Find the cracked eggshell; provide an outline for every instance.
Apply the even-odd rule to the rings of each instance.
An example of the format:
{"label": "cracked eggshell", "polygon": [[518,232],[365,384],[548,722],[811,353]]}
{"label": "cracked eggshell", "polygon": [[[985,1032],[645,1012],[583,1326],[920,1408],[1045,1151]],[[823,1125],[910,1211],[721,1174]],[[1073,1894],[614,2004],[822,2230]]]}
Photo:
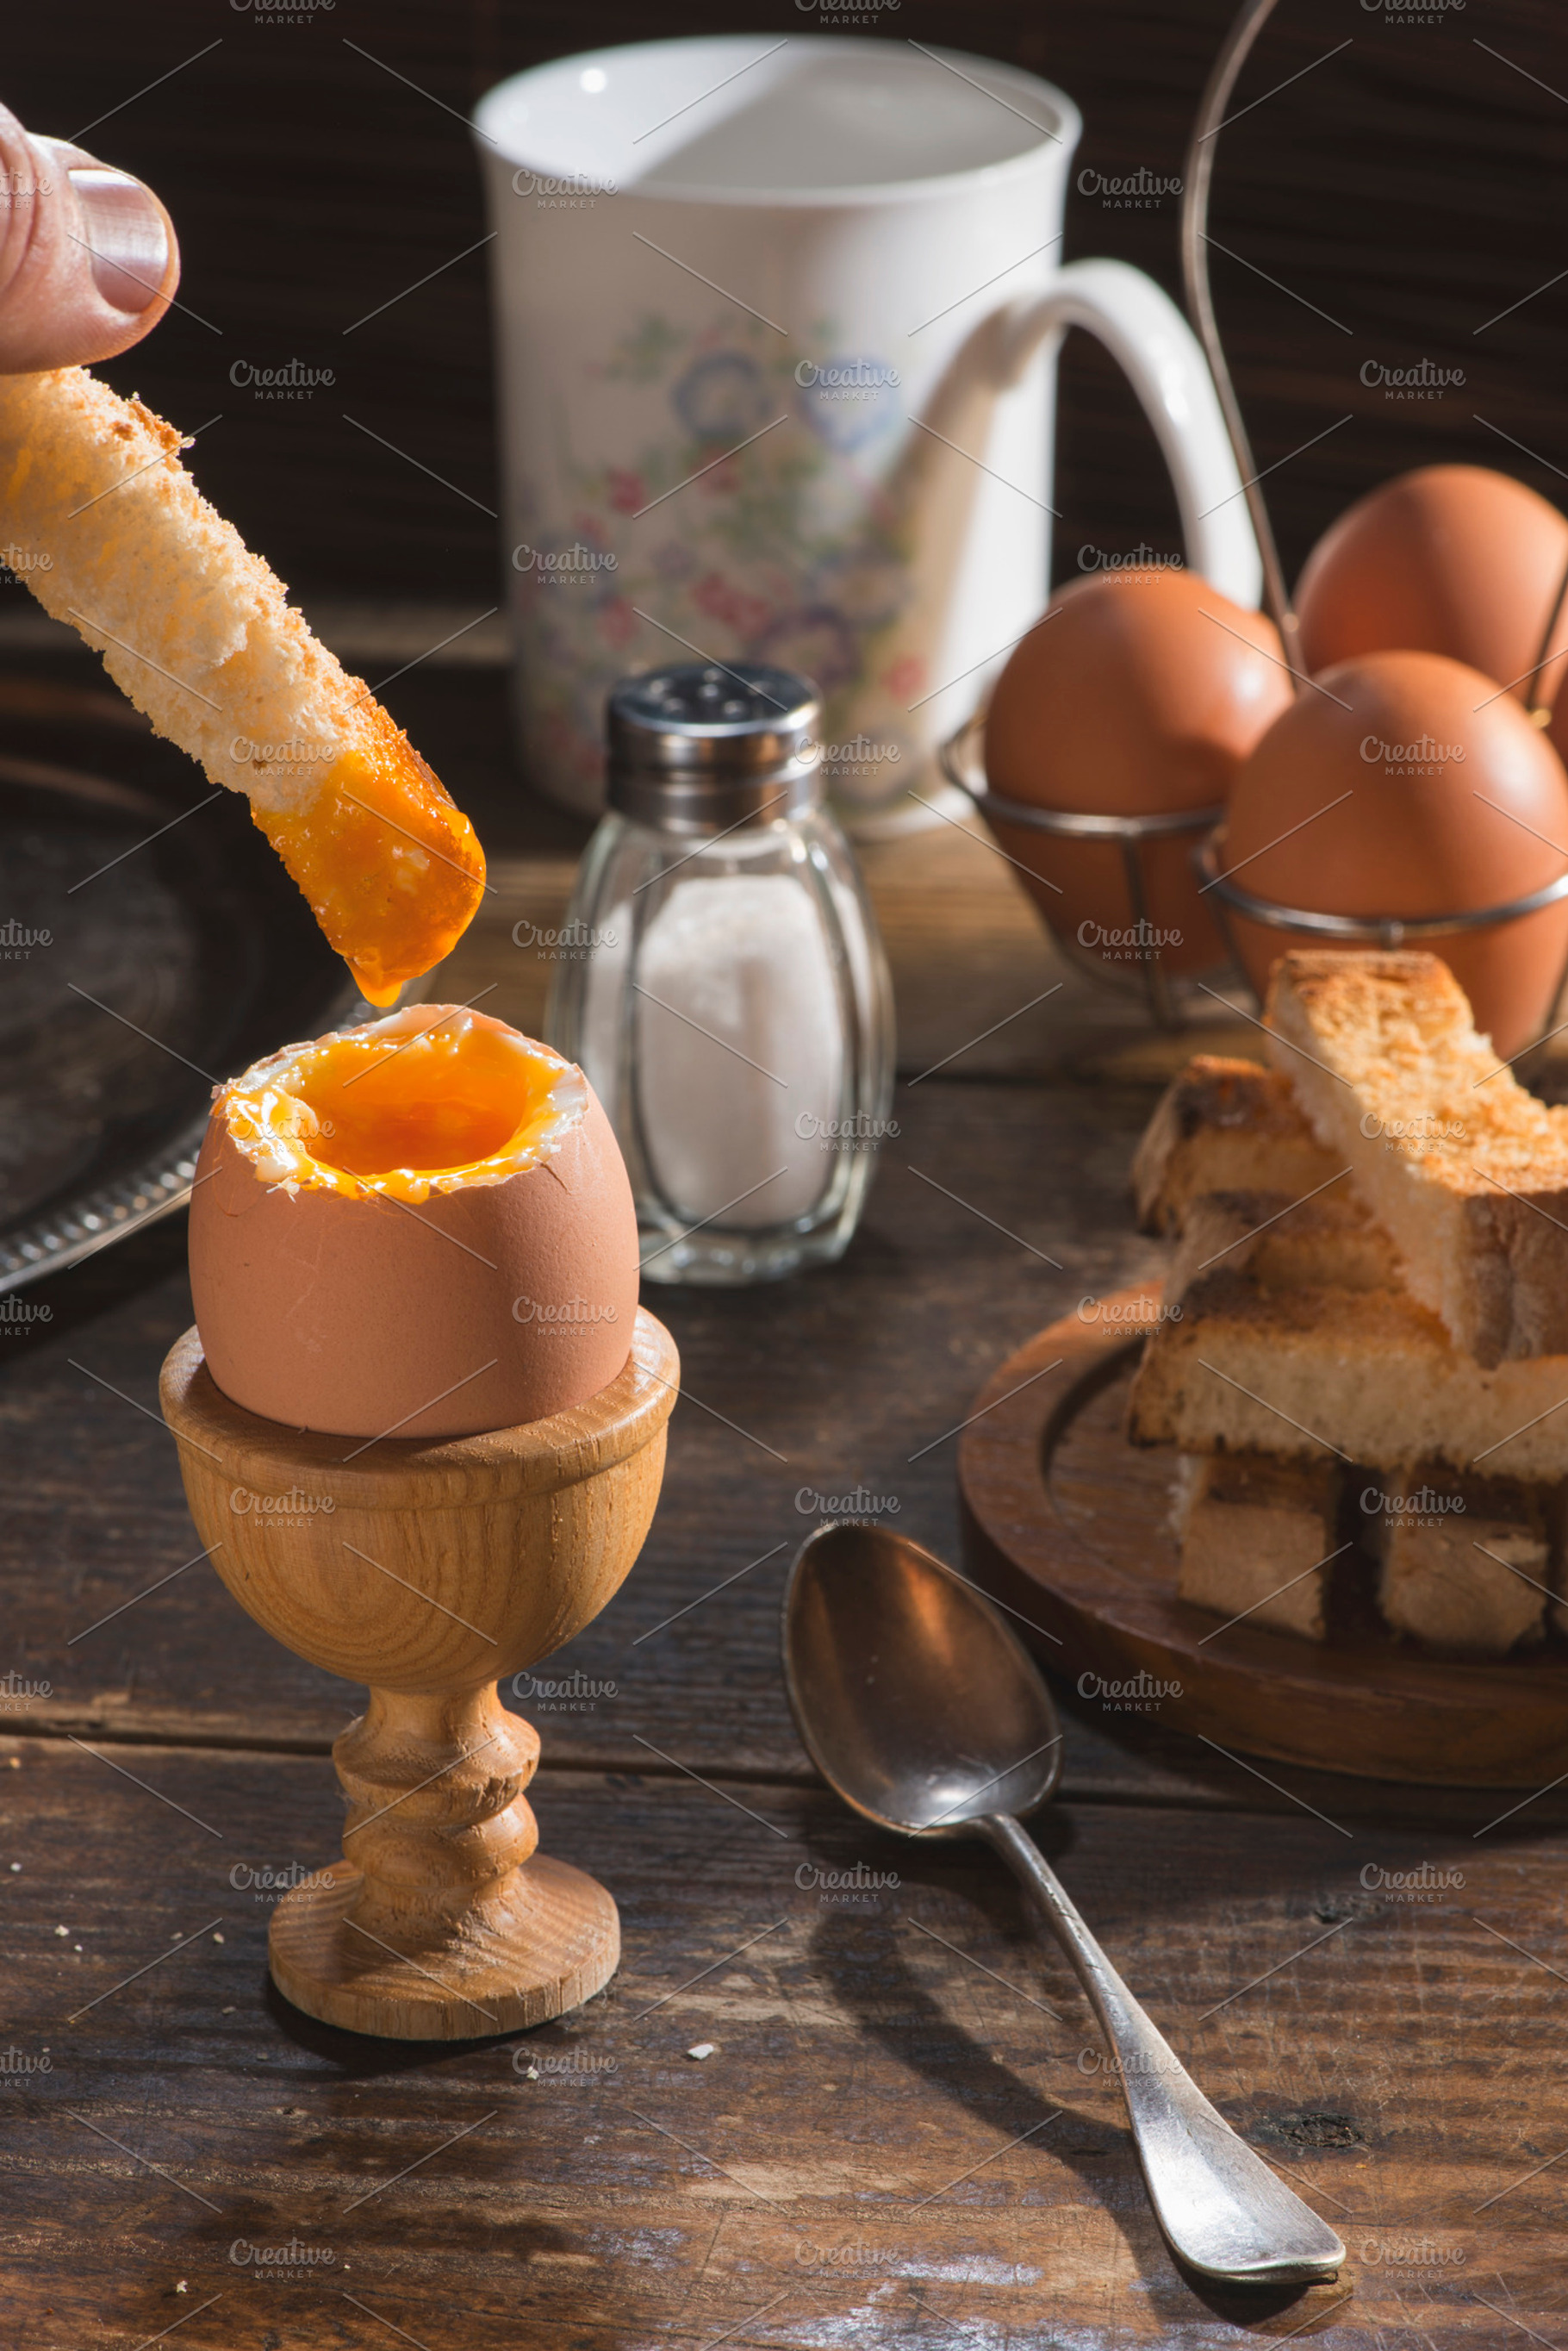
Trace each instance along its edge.
{"label": "cracked eggshell", "polygon": [[551,1156],[493,1183],[431,1194],[417,1209],[387,1198],[268,1184],[235,1143],[217,1104],[200,1153],[190,1220],[190,1270],[198,1330],[212,1378],[229,1399],[258,1416],[296,1427],[352,1437],[442,1439],[535,1421],[585,1402],[620,1374],[629,1353],[639,1295],[639,1236],[628,1177],[607,1118],[585,1080],[583,1108]]}

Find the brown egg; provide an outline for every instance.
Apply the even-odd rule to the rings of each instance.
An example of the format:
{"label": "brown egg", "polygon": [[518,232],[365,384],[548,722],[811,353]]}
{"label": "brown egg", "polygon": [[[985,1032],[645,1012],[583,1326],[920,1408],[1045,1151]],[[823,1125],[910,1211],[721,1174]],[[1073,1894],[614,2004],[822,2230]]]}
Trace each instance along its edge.
{"label": "brown egg", "polygon": [[[1486,468],[1438,465],[1398,475],[1355,503],[1324,534],[1303,569],[1296,597],[1303,661],[1309,672],[1373,651],[1412,649],[1447,655],[1480,671],[1523,701],[1568,562],[1568,523],[1552,504],[1518,481]],[[1553,659],[1542,673],[1539,699],[1552,703],[1568,660],[1568,635],[1561,623],[1553,637]]]}
{"label": "brown egg", "polygon": [[[1477,672],[1432,653],[1386,651],[1328,668],[1271,727],[1242,768],[1231,798],[1220,862],[1243,888],[1261,898],[1303,911],[1408,917],[1486,908],[1536,892],[1568,870],[1568,777],[1552,748],[1514,700]],[[1561,901],[1501,927],[1417,941],[1443,956],[1472,1002],[1476,1024],[1505,1056],[1520,1051],[1545,1022],[1568,956],[1568,901]],[[1237,945],[1252,987],[1262,997],[1272,964],[1290,947],[1334,941],[1231,916]]]}
{"label": "brown egg", "polygon": [[198,1329],[211,1376],[232,1401],[271,1421],[350,1437],[446,1437],[516,1426],[583,1403],[619,1374],[630,1349],[639,1289],[639,1236],[628,1179],[608,1122],[582,1073],[550,1050],[475,1011],[418,1003],[367,1026],[284,1049],[218,1091],[199,1161],[190,1219],[190,1269]]}
{"label": "brown egg", "polygon": [[[998,794],[1045,809],[1138,815],[1222,807],[1242,759],[1292,695],[1275,630],[1265,616],[1236,606],[1199,577],[1180,569],[1097,573],[1057,592],[1043,620],[1017,644],[997,683],[984,726],[986,780]],[[1020,865],[1052,930],[1066,943],[1098,955],[1113,968],[1137,973],[1155,947],[1168,971],[1206,970],[1223,960],[1224,948],[1190,866],[1193,831],[1145,842],[1142,852],[1147,931],[1137,931],[1122,849],[1115,840],[1071,840],[995,820],[997,838]]]}
{"label": "brown egg", "polygon": [[1561,759],[1568,766],[1568,694],[1559,689],[1553,704],[1552,718],[1546,730],[1547,737]]}

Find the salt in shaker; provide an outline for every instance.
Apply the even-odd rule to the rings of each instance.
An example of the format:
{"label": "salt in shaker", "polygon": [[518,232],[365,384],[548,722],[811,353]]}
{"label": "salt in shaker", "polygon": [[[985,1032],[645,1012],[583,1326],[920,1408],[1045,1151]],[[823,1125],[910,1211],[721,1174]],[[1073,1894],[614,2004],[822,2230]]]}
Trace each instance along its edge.
{"label": "salt in shaker", "polygon": [[812,686],[789,672],[743,661],[735,665],[682,664],[622,681],[608,701],[608,810],[585,854],[565,935],[572,948],[557,967],[548,1021],[550,1041],[584,1069],[615,1126],[637,1196],[644,1270],[651,1280],[730,1285],[778,1277],[840,1256],[855,1229],[888,1118],[894,1070],[891,990],[875,921],[846,841],[822,804],[817,702]]}

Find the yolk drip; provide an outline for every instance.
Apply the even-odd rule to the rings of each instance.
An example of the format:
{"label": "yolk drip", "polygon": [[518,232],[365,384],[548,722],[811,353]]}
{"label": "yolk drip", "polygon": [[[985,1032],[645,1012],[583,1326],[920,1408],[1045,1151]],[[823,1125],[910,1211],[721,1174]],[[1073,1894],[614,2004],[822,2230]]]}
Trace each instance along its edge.
{"label": "yolk drip", "polygon": [[413,1005],[382,1021],[275,1055],[225,1088],[219,1102],[231,1136],[267,1181],[359,1196],[380,1193],[410,1202],[472,1185],[493,1184],[553,1155],[562,1136],[580,1115],[587,1092],[579,1072],[543,1047],[466,1012]]}
{"label": "yolk drip", "polygon": [[379,705],[365,711],[366,736],[337,758],[317,791],[301,808],[282,811],[256,809],[254,820],[277,850],[334,948],[343,956],[369,1002],[389,1005],[404,982],[426,971],[455,945],[476,911],[484,883],[484,858],[475,833],[432,772]]}

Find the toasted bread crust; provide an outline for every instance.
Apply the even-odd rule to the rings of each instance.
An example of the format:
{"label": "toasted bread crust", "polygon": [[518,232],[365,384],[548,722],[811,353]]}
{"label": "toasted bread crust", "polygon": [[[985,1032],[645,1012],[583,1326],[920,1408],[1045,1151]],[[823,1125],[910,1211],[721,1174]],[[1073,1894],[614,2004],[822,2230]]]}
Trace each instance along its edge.
{"label": "toasted bread crust", "polygon": [[1140,1228],[1152,1232],[1179,1232],[1189,1203],[1209,1192],[1237,1189],[1269,1190],[1300,1196],[1334,1175],[1336,1164],[1317,1142],[1283,1075],[1249,1061],[1199,1054],[1173,1080],[1158,1105],[1134,1156],[1133,1186]]}
{"label": "toasted bread crust", "polygon": [[1363,1293],[1400,1289],[1399,1260],[1389,1239],[1346,1184],[1334,1184],[1303,1201],[1264,1190],[1210,1193],[1190,1204],[1167,1284],[1167,1301],[1179,1301],[1203,1274],[1219,1266],[1247,1277],[1262,1293],[1326,1288]]}
{"label": "toasted bread crust", "polygon": [[1176,1522],[1182,1547],[1177,1591],[1181,1598],[1221,1615],[1318,1640],[1324,1638],[1329,1558],[1337,1487],[1329,1465],[1285,1463],[1259,1455],[1183,1457]]}
{"label": "toasted bread crust", "polygon": [[1532,1482],[1553,1483],[1568,1475],[1568,1363],[1559,1358],[1506,1362],[1488,1371],[1455,1350],[1438,1320],[1400,1290],[1354,1292],[1331,1289],[1265,1292],[1241,1275],[1217,1270],[1189,1289],[1179,1322],[1168,1321],[1150,1337],[1133,1386],[1128,1434],[1137,1445],[1171,1443],[1189,1452],[1247,1450],[1309,1460],[1335,1457],[1397,1472],[1411,1461],[1432,1460],[1463,1471],[1476,1465]]}
{"label": "toasted bread crust", "polygon": [[1430,1476],[1425,1469],[1403,1482],[1417,1490],[1404,1496],[1386,1494],[1371,1525],[1379,1565],[1377,1598],[1388,1625],[1440,1650],[1474,1651],[1496,1656],[1540,1638],[1545,1627],[1549,1556],[1542,1497],[1536,1491],[1509,1480]]}
{"label": "toasted bread crust", "polygon": [[1471,1025],[1468,1003],[1445,964],[1428,955],[1301,952],[1278,965],[1270,996],[1271,1058],[1291,1084],[1320,1142],[1350,1163],[1358,1187],[1399,1249],[1412,1294],[1439,1314],[1458,1344],[1488,1366],[1507,1359],[1568,1353],[1568,1112],[1543,1104],[1520,1086]]}
{"label": "toasted bread crust", "polygon": [[[1322,1638],[1329,1531],[1296,1479],[1355,1462],[1395,1491],[1434,1479],[1457,1507],[1375,1523],[1379,1604],[1390,1627],[1441,1650],[1499,1656],[1542,1635],[1550,1573],[1545,1502],[1568,1491],[1568,1293],[1567,1230],[1568,1119],[1523,1094],[1473,1031],[1463,994],[1434,956],[1307,954],[1288,958],[1274,986],[1273,1081],[1262,1085],[1250,1064],[1197,1061],[1168,1088],[1139,1147],[1134,1180],[1145,1228],[1178,1233],[1163,1322],[1148,1341],[1130,1400],[1129,1434],[1137,1444],[1175,1444],[1184,1454],[1179,1592],[1195,1603]],[[1458,1344],[1437,1309],[1456,1314],[1466,1330],[1495,1343],[1485,1363]],[[1407,1281],[1406,1253],[1418,1259],[1420,1279]],[[1283,1163],[1293,1174],[1282,1186],[1268,1172]]]}

